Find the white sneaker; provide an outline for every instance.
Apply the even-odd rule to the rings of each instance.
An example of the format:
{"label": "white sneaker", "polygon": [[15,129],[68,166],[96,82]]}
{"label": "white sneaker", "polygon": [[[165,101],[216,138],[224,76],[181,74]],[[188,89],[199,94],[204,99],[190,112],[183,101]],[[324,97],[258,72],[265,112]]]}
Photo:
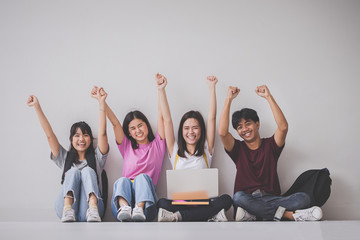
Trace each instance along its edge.
{"label": "white sneaker", "polygon": [[322,216],[323,216],[322,211],[320,207],[315,206],[307,209],[299,210],[297,210],[293,215],[295,221],[317,221],[321,220]]}
{"label": "white sneaker", "polygon": [[75,211],[71,208],[67,208],[63,210],[63,214],[61,220],[63,222],[74,222],[75,220]]}
{"label": "white sneaker", "polygon": [[240,207],[238,207],[236,212],[235,221],[254,221],[256,220],[256,216],[253,215],[247,212],[247,211]]}
{"label": "white sneaker", "polygon": [[228,220],[225,214],[225,209],[223,209],[220,211],[214,216],[210,219],[209,218],[208,222],[227,222]]}
{"label": "white sneaker", "polygon": [[130,206],[125,205],[121,207],[120,207],[118,211],[117,218],[120,222],[127,222],[131,221],[131,212],[132,210]]}
{"label": "white sneaker", "polygon": [[146,221],[146,217],[145,216],[142,208],[137,206],[133,209],[132,216],[132,220],[136,222],[142,222]]}
{"label": "white sneaker", "polygon": [[158,217],[158,222],[176,222],[177,220],[174,213],[161,208],[159,208]]}
{"label": "white sneaker", "polygon": [[101,222],[101,219],[99,215],[98,209],[93,207],[89,207],[86,213],[86,218],[87,222]]}

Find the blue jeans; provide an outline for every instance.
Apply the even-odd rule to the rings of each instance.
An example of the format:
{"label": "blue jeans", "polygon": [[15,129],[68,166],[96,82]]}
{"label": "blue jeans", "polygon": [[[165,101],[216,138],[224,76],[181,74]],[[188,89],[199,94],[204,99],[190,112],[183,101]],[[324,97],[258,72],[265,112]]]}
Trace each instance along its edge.
{"label": "blue jeans", "polygon": [[100,217],[104,216],[104,206],[99,190],[96,173],[91,167],[86,167],[81,170],[74,168],[69,169],[65,174],[65,178],[62,187],[62,189],[55,204],[55,208],[57,216],[61,219],[64,205],[64,198],[68,192],[72,192],[74,197],[74,201],[72,207],[74,209],[75,213],[76,220],[82,222],[86,221],[86,212],[89,207],[88,200],[89,202],[89,194],[94,193],[97,198],[97,204]]}
{"label": "blue jeans", "polygon": [[286,211],[293,211],[310,207],[310,197],[305,193],[296,193],[286,197],[281,196],[277,196],[269,194],[266,194],[262,196],[254,196],[250,194],[243,191],[239,191],[234,194],[233,201],[234,208],[236,213],[237,207],[241,207],[251,214],[259,218],[266,220],[273,220],[276,212],[280,206],[286,209]]}
{"label": "blue jeans", "polygon": [[114,183],[113,194],[111,203],[112,211],[113,216],[117,219],[117,212],[120,207],[118,201],[119,197],[124,198],[129,204],[133,208],[137,204],[141,202],[145,202],[145,208],[144,213],[146,217],[146,221],[152,221],[156,217],[157,213],[156,203],[158,199],[156,194],[156,190],[151,178],[145,174],[141,174],[134,178],[133,182],[129,179],[125,177],[120,178]]}

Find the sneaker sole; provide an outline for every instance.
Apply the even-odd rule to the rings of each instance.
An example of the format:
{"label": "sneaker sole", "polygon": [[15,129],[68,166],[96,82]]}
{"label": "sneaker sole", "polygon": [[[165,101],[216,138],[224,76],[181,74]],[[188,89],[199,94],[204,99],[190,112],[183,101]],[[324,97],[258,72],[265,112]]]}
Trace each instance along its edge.
{"label": "sneaker sole", "polygon": [[315,207],[313,211],[312,210],[312,215],[313,215],[315,219],[314,221],[318,221],[322,219],[323,216],[322,211],[320,207]]}
{"label": "sneaker sole", "polygon": [[132,219],[134,222],[145,222],[146,219],[141,216],[133,216]]}
{"label": "sneaker sole", "polygon": [[117,219],[121,222],[130,222],[131,220],[131,215],[126,214],[122,214],[118,216]]}
{"label": "sneaker sole", "polygon": [[87,219],[87,222],[101,222],[101,219],[95,218],[91,218],[93,219]]}
{"label": "sneaker sole", "polygon": [[75,219],[63,219],[65,220],[61,219],[61,222],[66,223],[75,222]]}

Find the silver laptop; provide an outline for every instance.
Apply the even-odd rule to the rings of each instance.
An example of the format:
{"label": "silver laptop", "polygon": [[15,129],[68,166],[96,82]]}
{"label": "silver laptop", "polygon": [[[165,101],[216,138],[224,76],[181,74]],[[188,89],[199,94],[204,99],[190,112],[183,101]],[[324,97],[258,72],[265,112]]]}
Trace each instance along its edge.
{"label": "silver laptop", "polygon": [[206,199],[218,196],[218,169],[214,168],[208,169],[196,169],[174,170],[166,170],[167,184],[167,198],[175,200],[187,200],[202,199]]}

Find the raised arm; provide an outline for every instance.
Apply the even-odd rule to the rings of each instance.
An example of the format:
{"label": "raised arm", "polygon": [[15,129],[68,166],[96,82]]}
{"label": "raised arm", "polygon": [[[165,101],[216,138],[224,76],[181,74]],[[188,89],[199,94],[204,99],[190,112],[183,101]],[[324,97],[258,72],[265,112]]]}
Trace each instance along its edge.
{"label": "raised arm", "polygon": [[91,92],[91,96],[96,98],[98,100],[99,104],[99,113],[98,132],[98,147],[102,154],[106,154],[108,151],[108,139],[106,129],[106,107],[105,102],[107,95],[103,88],[97,88],[97,90],[96,91],[92,90]]}
{"label": "raised arm", "polygon": [[155,77],[156,82],[158,89],[159,99],[161,111],[163,117],[166,142],[168,151],[170,155],[171,156],[172,156],[175,139],[174,132],[173,124],[172,120],[169,106],[166,95],[165,88],[167,84],[167,79],[162,75],[158,73],[157,73]]}
{"label": "raised arm", "polygon": [[41,125],[46,135],[51,151],[55,158],[56,157],[57,157],[59,151],[60,145],[57,138],[52,129],[50,124],[42,110],[39,102],[36,96],[34,95],[30,95],[28,99],[27,104],[29,107],[34,107],[35,110]]}
{"label": "raised arm", "polygon": [[[121,144],[123,140],[125,135],[121,124],[120,123],[118,119],[106,102],[104,99],[104,110],[105,108],[107,118],[109,119],[113,126],[114,133],[117,144]],[[98,89],[98,87],[96,86],[94,86],[91,96],[92,96],[95,98],[96,95],[94,94],[97,93]]]}
{"label": "raised arm", "polygon": [[255,90],[256,94],[264,98],[268,101],[269,104],[274,117],[277,125],[277,128],[275,132],[274,137],[276,144],[280,147],[281,147],[285,144],[285,140],[287,135],[288,129],[288,124],[286,119],[283,113],[273,97],[270,92],[266,85],[258,86]]}
{"label": "raised arm", "polygon": [[214,76],[208,76],[207,78],[207,82],[209,85],[209,107],[207,123],[207,130],[206,135],[210,154],[212,155],[213,153],[214,144],[215,140],[216,124],[216,114],[217,110],[216,95],[216,84],[219,80]]}
{"label": "raised arm", "polygon": [[157,127],[157,131],[161,139],[165,139],[165,132],[164,121],[161,109],[161,105],[160,102],[161,102],[160,98],[160,94],[158,94],[158,114]]}
{"label": "raised arm", "polygon": [[229,117],[231,104],[233,99],[239,94],[240,90],[236,87],[234,87],[230,86],[228,89],[227,96],[225,100],[225,102],[220,118],[219,126],[218,131],[221,140],[224,146],[227,151],[231,151],[233,148],[235,143],[235,139],[234,138],[229,131]]}

